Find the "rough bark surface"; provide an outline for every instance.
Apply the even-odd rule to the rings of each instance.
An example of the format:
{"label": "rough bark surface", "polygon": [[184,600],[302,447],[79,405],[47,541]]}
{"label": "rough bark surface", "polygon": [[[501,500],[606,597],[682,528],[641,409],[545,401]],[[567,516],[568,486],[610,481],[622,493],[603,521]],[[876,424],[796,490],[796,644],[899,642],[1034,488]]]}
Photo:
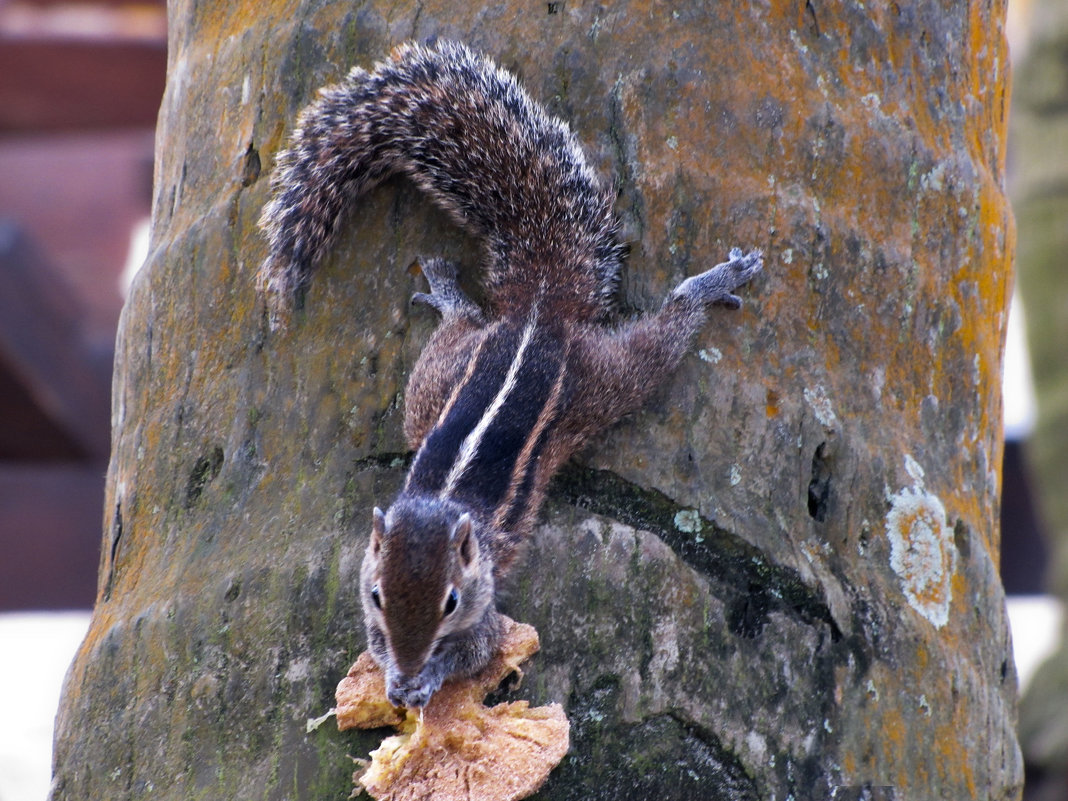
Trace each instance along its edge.
{"label": "rough bark surface", "polygon": [[731,244],[764,248],[767,266],[741,313],[718,312],[684,367],[648,410],[625,421],[562,474],[504,605],[509,615],[538,627],[543,645],[518,693],[538,703],[563,701],[573,724],[573,749],[537,797],[544,799],[818,799],[858,795],[860,786],[894,787],[898,799],[1017,798],[1022,777],[1015,735],[1015,678],[997,568],[1001,350],[1013,232],[1003,188],[1007,69],[1000,2],[899,2],[882,10],[857,2],[744,4],[513,4],[277,2],[210,4],[172,1],[168,88],[160,119],[152,252],[122,316],[115,383],[114,435],[98,606],[67,683],[57,726],[54,799],[345,798],[352,763],[375,739],[304,724],[331,706],[334,687],[364,644],[356,581],[373,503],[388,504],[405,471],[400,425],[404,380],[434,322],[407,302],[421,284],[405,267],[419,254],[460,257],[473,284],[479,249],[399,179],[368,195],[310,290],[303,315],[283,333],[268,332],[252,276],[265,248],[255,226],[273,159],[301,106],[353,64],[369,65],[407,37],[453,36],[493,55],[579,134],[596,166],[619,190],[618,210],[632,246],[624,292],[633,304],[652,308],[678,280],[719,260]]}

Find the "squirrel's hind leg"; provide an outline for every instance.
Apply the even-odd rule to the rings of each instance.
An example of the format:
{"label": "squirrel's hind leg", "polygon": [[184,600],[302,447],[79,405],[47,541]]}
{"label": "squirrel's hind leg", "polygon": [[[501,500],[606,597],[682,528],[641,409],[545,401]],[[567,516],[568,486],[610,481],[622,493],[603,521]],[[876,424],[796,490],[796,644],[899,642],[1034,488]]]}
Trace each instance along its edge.
{"label": "squirrel's hind leg", "polygon": [[760,272],[762,265],[762,256],[759,250],[745,254],[737,247],[730,252],[729,260],[684,281],[672,291],[659,311],[631,322],[615,330],[590,326],[577,342],[576,356],[584,379],[574,406],[576,419],[590,421],[582,430],[589,432],[611,424],[624,415],[640,407],[654,390],[665,382],[676,369],[706,321],[709,305],[722,305],[733,310],[741,307],[741,299],[732,293]]}

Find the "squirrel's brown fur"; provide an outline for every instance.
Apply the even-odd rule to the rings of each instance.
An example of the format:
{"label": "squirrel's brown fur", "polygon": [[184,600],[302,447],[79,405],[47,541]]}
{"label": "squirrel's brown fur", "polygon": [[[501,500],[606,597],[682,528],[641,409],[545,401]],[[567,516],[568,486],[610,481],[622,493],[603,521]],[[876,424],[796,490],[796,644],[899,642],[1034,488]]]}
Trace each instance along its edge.
{"label": "squirrel's brown fur", "polygon": [[459,222],[485,239],[487,314],[461,292],[453,264],[434,258],[422,264],[431,292],[414,297],[441,313],[441,322],[411,373],[406,394],[405,434],[416,454],[403,490],[385,514],[377,509],[360,579],[371,652],[386,671],[388,696],[396,704],[422,707],[446,677],[478,671],[491,656],[499,631],[494,592],[533,526],[550,477],[583,443],[636,407],[676,368],[714,303],[737,309],[741,300],[731,293],[761,270],[761,253],[732,250],[729,260],[678,285],[658,312],[615,328],[604,325],[618,282],[621,254],[610,195],[594,175],[570,129],[538,106],[508,73],[458,43],[426,45],[405,44],[371,72],[353,68],[343,83],[320,90],[320,97],[302,112],[288,150],[278,156],[272,196],[260,219],[271,248],[259,275],[277,316],[305,289],[312,269],[329,247],[341,217],[357,196],[391,173],[403,172]]}

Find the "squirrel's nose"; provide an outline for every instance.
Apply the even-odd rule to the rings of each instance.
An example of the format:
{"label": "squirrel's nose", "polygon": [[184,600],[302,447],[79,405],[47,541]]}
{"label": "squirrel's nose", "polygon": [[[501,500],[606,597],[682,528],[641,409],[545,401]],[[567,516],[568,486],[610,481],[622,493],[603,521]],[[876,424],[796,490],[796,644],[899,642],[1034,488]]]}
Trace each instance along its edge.
{"label": "squirrel's nose", "polygon": [[415,679],[420,673],[426,661],[426,658],[406,659],[398,656],[395,659],[396,668],[399,675],[398,677],[401,682],[409,682]]}
{"label": "squirrel's nose", "polygon": [[391,648],[393,663],[401,681],[406,682],[413,681],[422,671],[427,663],[432,657],[438,644],[434,639],[420,641],[413,637],[402,638],[394,637]]}

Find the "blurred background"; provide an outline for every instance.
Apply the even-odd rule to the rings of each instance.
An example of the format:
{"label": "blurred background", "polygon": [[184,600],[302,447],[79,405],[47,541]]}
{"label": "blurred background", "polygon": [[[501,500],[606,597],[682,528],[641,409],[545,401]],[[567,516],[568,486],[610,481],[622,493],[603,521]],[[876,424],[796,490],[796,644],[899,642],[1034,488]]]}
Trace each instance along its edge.
{"label": "blurred background", "polygon": [[166,76],[166,2],[0,0],[0,707],[0,801],[43,801],[49,785],[52,724],[63,675],[84,632],[95,595],[105,476],[109,451],[110,379],[116,328],[126,282],[147,251],[154,130]]}
{"label": "blurred background", "polygon": [[[52,723],[64,673],[84,633],[96,591],[109,439],[110,376],[116,326],[126,287],[147,253],[152,174],[153,130],[166,79],[166,2],[107,0],[0,0],[0,696],[0,801],[44,801],[49,783]],[[1007,347],[1005,382],[1006,441],[1002,506],[1002,575],[1009,594],[1017,664],[1026,694],[1021,707],[1021,737],[1028,766],[1027,801],[1068,801],[1068,656],[1062,643],[1063,599],[1068,592],[1068,268],[1068,4],[1068,0],[1014,0],[1010,4],[1010,41],[1015,69],[1009,163],[1010,187],[1018,222],[1018,282]]]}

